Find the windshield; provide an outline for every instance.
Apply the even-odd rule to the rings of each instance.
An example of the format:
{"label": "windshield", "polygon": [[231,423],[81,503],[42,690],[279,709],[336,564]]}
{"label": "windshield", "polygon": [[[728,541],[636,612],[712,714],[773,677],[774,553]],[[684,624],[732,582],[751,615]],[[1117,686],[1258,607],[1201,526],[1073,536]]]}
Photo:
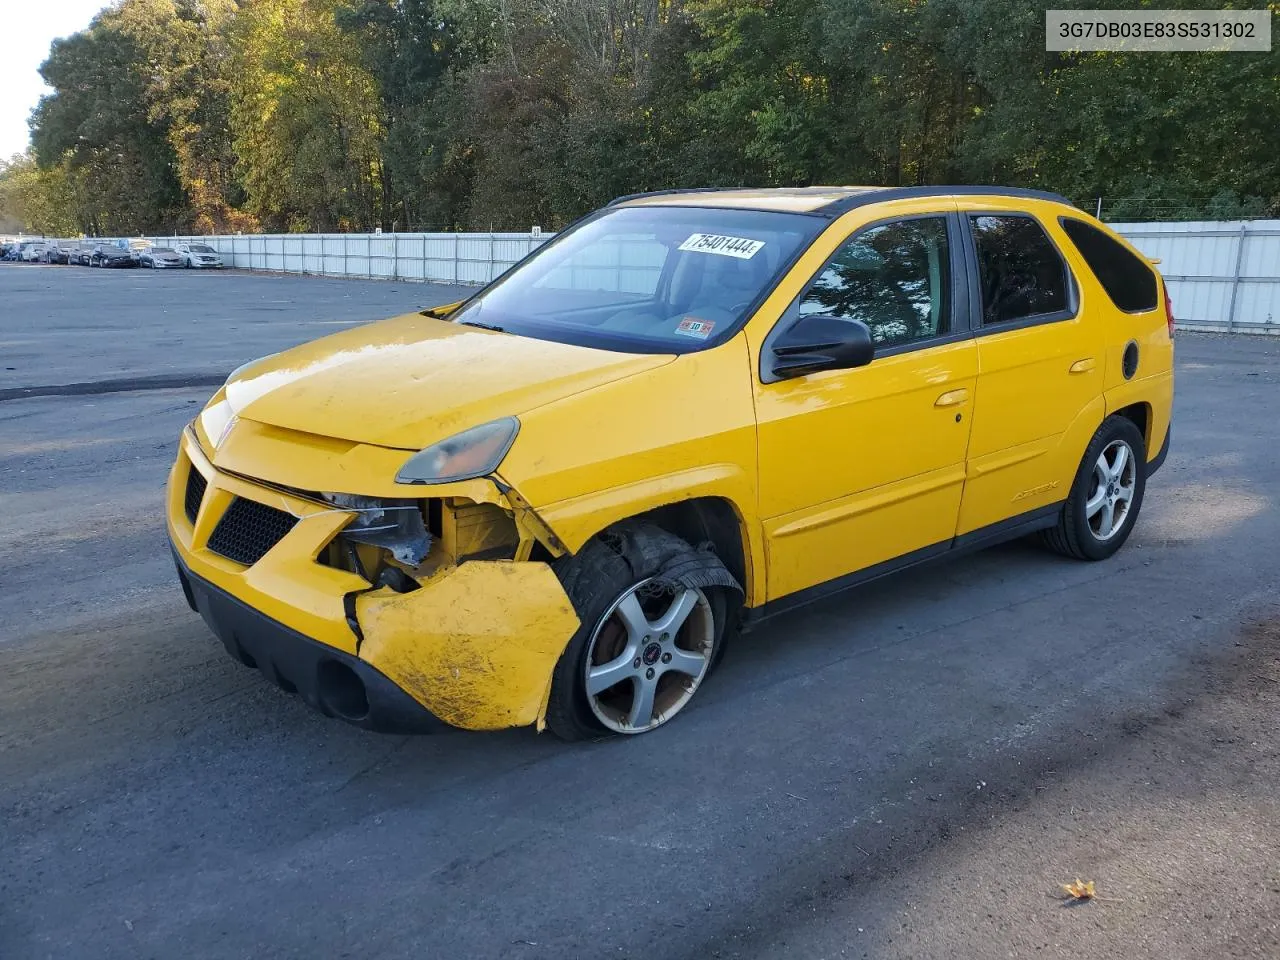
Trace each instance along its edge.
{"label": "windshield", "polygon": [[155,247],[150,249],[153,254],[168,255],[174,255],[175,253],[174,249],[163,247]]}
{"label": "windshield", "polygon": [[191,251],[203,254],[214,254],[216,251],[210,246],[202,244],[191,244],[189,248]]}
{"label": "windshield", "polygon": [[705,348],[731,337],[754,305],[797,254],[828,221],[810,215],[698,207],[644,206],[609,210],[561,236],[457,311],[452,320],[534,337],[630,352],[682,353]]}

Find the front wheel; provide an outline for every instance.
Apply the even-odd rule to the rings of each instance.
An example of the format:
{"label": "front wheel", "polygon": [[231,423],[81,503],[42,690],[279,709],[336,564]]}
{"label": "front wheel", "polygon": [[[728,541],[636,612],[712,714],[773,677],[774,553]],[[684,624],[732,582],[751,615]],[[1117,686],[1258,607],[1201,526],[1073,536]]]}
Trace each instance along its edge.
{"label": "front wheel", "polygon": [[[557,564],[557,572],[582,622],[554,669],[546,720],[553,732],[563,739],[576,740],[610,734],[643,734],[659,727],[682,711],[700,688],[722,654],[730,613],[739,597],[737,583],[714,556],[657,527],[639,524],[600,536]],[[669,570],[699,568],[698,577],[670,576]]]}
{"label": "front wheel", "polygon": [[1102,423],[1088,446],[1056,525],[1042,533],[1043,543],[1056,552],[1080,560],[1103,560],[1117,552],[1129,536],[1138,517],[1145,491],[1146,473],[1146,454],[1143,436],[1133,421],[1121,416],[1112,416]]}

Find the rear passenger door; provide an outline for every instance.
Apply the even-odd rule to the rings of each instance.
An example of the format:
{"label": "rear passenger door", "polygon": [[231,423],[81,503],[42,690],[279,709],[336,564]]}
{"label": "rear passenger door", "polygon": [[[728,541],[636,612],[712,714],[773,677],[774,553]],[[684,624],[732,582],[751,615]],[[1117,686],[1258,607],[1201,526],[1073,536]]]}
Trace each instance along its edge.
{"label": "rear passenger door", "polygon": [[1079,292],[1066,260],[1043,222],[1032,213],[979,205],[961,212],[971,279],[970,297],[976,324],[979,375],[968,454],[966,482],[957,532],[958,536],[1039,511],[1046,512],[1067,497],[1078,459],[1077,434],[1101,420],[1103,355],[1100,329],[1080,308]]}

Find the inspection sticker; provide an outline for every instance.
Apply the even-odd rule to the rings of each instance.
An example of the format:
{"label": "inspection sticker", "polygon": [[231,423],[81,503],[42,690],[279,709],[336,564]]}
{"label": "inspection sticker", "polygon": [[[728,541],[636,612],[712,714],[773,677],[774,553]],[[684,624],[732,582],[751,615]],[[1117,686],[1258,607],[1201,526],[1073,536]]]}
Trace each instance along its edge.
{"label": "inspection sticker", "polygon": [[674,333],[705,340],[711,333],[715,326],[714,322],[696,319],[691,317],[686,317],[680,321]]}
{"label": "inspection sticker", "polygon": [[679,246],[678,250],[709,253],[743,259],[750,259],[765,245],[764,241],[729,236],[694,233]]}

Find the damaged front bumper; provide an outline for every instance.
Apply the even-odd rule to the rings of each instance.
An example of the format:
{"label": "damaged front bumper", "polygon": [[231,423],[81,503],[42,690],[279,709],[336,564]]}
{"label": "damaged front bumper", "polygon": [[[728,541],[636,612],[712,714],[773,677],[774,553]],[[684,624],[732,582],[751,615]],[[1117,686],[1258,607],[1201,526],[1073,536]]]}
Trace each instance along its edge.
{"label": "damaged front bumper", "polygon": [[259,669],[268,679],[286,691],[298,694],[304,701],[327,716],[339,718],[370,730],[395,733],[431,733],[446,729],[443,722],[383,674],[362,659],[312,639],[240,601],[235,596],[194,574],[183,562],[175,548],[174,557],[181,586],[192,609],[199,613],[233,658],[247,666]]}
{"label": "damaged front bumper", "polygon": [[[167,509],[169,535],[185,594],[232,655],[323,713],[375,731],[424,733],[448,725],[475,731],[543,723],[555,663],[580,622],[549,564],[525,559],[472,560],[439,564],[400,585],[380,585],[354,572],[321,562],[338,536],[358,515],[217,470],[190,434],[184,433],[180,454],[170,476]],[[244,499],[293,518],[279,540],[251,563],[237,562],[224,554],[215,533],[233,504]]]}

